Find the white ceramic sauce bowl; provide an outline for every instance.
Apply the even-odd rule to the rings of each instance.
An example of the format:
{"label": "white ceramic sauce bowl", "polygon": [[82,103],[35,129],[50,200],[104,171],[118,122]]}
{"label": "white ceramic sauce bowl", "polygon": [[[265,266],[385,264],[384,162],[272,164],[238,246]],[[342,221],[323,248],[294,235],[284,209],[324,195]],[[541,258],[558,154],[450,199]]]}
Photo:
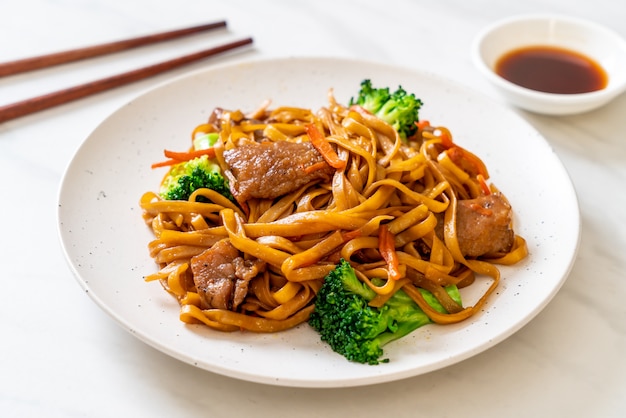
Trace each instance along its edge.
{"label": "white ceramic sauce bowl", "polygon": [[[478,33],[472,45],[472,60],[477,67],[504,97],[507,101],[520,108],[537,113],[553,115],[563,115],[580,113],[592,110],[604,105],[626,90],[626,41],[616,33],[596,23],[576,18],[556,15],[522,15],[495,22]],[[568,94],[559,94],[542,92],[519,86],[499,76],[494,69],[496,63],[504,54],[516,49],[531,46],[548,46],[568,49],[584,55],[595,61],[606,71],[608,78],[607,85],[600,90],[586,93]]]}

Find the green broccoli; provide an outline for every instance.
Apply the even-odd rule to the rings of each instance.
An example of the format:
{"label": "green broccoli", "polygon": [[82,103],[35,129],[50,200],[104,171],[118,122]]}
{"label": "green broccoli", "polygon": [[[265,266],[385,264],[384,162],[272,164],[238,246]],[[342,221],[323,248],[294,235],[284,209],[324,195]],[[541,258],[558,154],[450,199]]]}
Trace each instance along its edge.
{"label": "green broccoli", "polygon": [[416,98],[414,94],[408,94],[400,85],[395,92],[391,93],[389,88],[376,88],[372,87],[371,81],[367,79],[361,82],[361,88],[356,99],[351,97],[349,104],[352,105],[356,104],[362,107],[394,127],[404,141],[417,133],[417,128],[415,122],[419,121],[419,110],[423,104],[421,100]]}
{"label": "green broccoli", "polygon": [[[188,200],[191,194],[196,190],[200,188],[209,188],[223,195],[233,201],[235,201],[230,191],[227,181],[221,172],[220,166],[205,155],[173,166],[161,185],[160,195],[163,199],[170,200]],[[197,201],[207,201],[200,197]]]}
{"label": "green broccoli", "polygon": [[[380,308],[371,307],[367,303],[375,297],[375,292],[358,279],[352,266],[346,261],[342,259],[335,269],[328,274],[315,300],[315,308],[310,317],[309,324],[320,334],[321,340],[327,342],[333,350],[351,361],[373,365],[390,360],[380,358],[383,354],[383,346],[408,334],[421,326],[431,323],[430,319],[404,291],[399,290]],[[441,312],[446,312],[431,292],[421,290],[422,294],[431,306]],[[447,289],[453,299],[460,303],[460,295],[455,285]]]}

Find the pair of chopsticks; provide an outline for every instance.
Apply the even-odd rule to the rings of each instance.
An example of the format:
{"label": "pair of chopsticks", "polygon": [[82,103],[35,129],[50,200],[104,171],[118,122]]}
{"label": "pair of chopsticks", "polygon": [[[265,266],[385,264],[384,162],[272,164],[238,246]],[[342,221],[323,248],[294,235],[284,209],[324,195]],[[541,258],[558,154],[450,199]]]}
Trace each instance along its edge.
{"label": "pair of chopsticks", "polygon": [[[50,108],[159,74],[252,43],[252,38],[245,38],[156,64],[83,84],[11,104],[0,106],[0,123]],[[227,22],[218,22],[144,36],[51,54],[4,63],[0,63],[0,77],[12,75],[117,52],[178,38],[198,33],[225,27]]]}

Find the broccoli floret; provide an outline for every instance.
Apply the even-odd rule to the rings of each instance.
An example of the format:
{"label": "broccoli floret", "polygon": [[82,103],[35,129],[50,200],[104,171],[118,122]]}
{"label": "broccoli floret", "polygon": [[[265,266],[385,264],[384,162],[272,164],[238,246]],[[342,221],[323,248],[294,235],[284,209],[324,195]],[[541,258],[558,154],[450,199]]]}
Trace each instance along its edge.
{"label": "broccoli floret", "polygon": [[[160,194],[163,199],[170,200],[188,200],[191,194],[196,190],[200,188],[209,188],[223,195],[233,201],[235,201],[230,191],[227,181],[221,172],[219,165],[212,161],[206,155],[173,166],[161,184]],[[203,201],[203,198],[199,198],[198,201]]]}
{"label": "broccoli floret", "polygon": [[[354,270],[348,262],[342,259],[335,269],[327,275],[315,301],[315,308],[310,317],[309,324],[320,334],[321,340],[327,342],[333,350],[351,361],[373,365],[390,361],[386,359],[380,359],[383,354],[383,347],[390,342],[403,337],[418,328],[432,322],[413,300],[402,290],[397,291],[381,308],[370,307],[367,303],[375,297],[375,292],[357,278]],[[430,292],[422,291],[428,303],[440,312],[446,312]],[[460,303],[460,295],[455,287],[448,290],[452,297]]]}
{"label": "broccoli floret", "polygon": [[408,94],[400,85],[393,94],[389,88],[376,88],[372,87],[371,80],[367,79],[361,82],[361,88],[357,98],[350,98],[350,105],[358,105],[362,107],[386,122],[395,128],[403,140],[411,137],[418,131],[415,122],[419,121],[419,110],[424,103],[413,94]]}

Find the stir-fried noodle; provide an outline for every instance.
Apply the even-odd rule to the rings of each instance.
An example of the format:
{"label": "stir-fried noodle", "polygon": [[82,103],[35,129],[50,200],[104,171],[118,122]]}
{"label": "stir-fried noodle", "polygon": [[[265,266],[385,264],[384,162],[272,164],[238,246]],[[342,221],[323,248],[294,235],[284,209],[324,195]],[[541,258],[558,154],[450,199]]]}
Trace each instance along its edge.
{"label": "stir-fried noodle", "polygon": [[[271,108],[267,104],[247,116],[238,110],[220,112],[218,120],[198,126],[192,136],[218,131],[220,137],[214,147],[215,159],[234,187],[242,180],[233,175],[233,164],[226,163],[228,152],[246,146],[267,147],[275,143],[311,143],[323,158],[293,169],[312,176],[310,180],[279,196],[260,197],[249,191],[234,193],[236,202],[208,189],[199,189],[186,201],[164,200],[155,192],[145,192],[140,201],[146,221],[156,237],[149,245],[150,254],[159,266],[159,271],[146,277],[148,281],[157,281],[181,303],[180,318],[185,323],[203,323],[214,329],[225,331],[246,330],[258,332],[273,332],[288,329],[308,320],[324,278],[342,258],[350,261],[360,279],[368,284],[378,295],[371,303],[379,306],[401,287],[435,323],[444,324],[459,322],[475,314],[498,285],[501,276],[497,265],[512,265],[527,256],[525,241],[512,233],[510,210],[505,213],[506,226],[512,240],[503,248],[475,254],[470,242],[492,232],[488,227],[471,225],[465,220],[461,231],[461,209],[486,218],[495,216],[490,204],[481,204],[481,199],[497,196],[501,206],[510,209],[506,200],[489,180],[486,167],[479,158],[454,143],[450,132],[444,127],[421,123],[415,137],[403,141],[391,126],[357,106],[349,107],[337,103],[331,90],[328,105],[315,112],[308,109],[288,107]],[[234,247],[241,269],[241,303],[235,308],[209,306],[193,278],[192,260],[220,242]],[[471,306],[460,306],[444,291],[447,285],[470,286],[477,279],[490,281],[483,295]],[[432,309],[423,299],[418,287],[432,292],[449,313],[443,314]],[[381,286],[373,285],[371,278],[386,279]],[[319,170],[325,170],[329,175],[312,175]],[[270,173],[257,173],[262,178]]]}

